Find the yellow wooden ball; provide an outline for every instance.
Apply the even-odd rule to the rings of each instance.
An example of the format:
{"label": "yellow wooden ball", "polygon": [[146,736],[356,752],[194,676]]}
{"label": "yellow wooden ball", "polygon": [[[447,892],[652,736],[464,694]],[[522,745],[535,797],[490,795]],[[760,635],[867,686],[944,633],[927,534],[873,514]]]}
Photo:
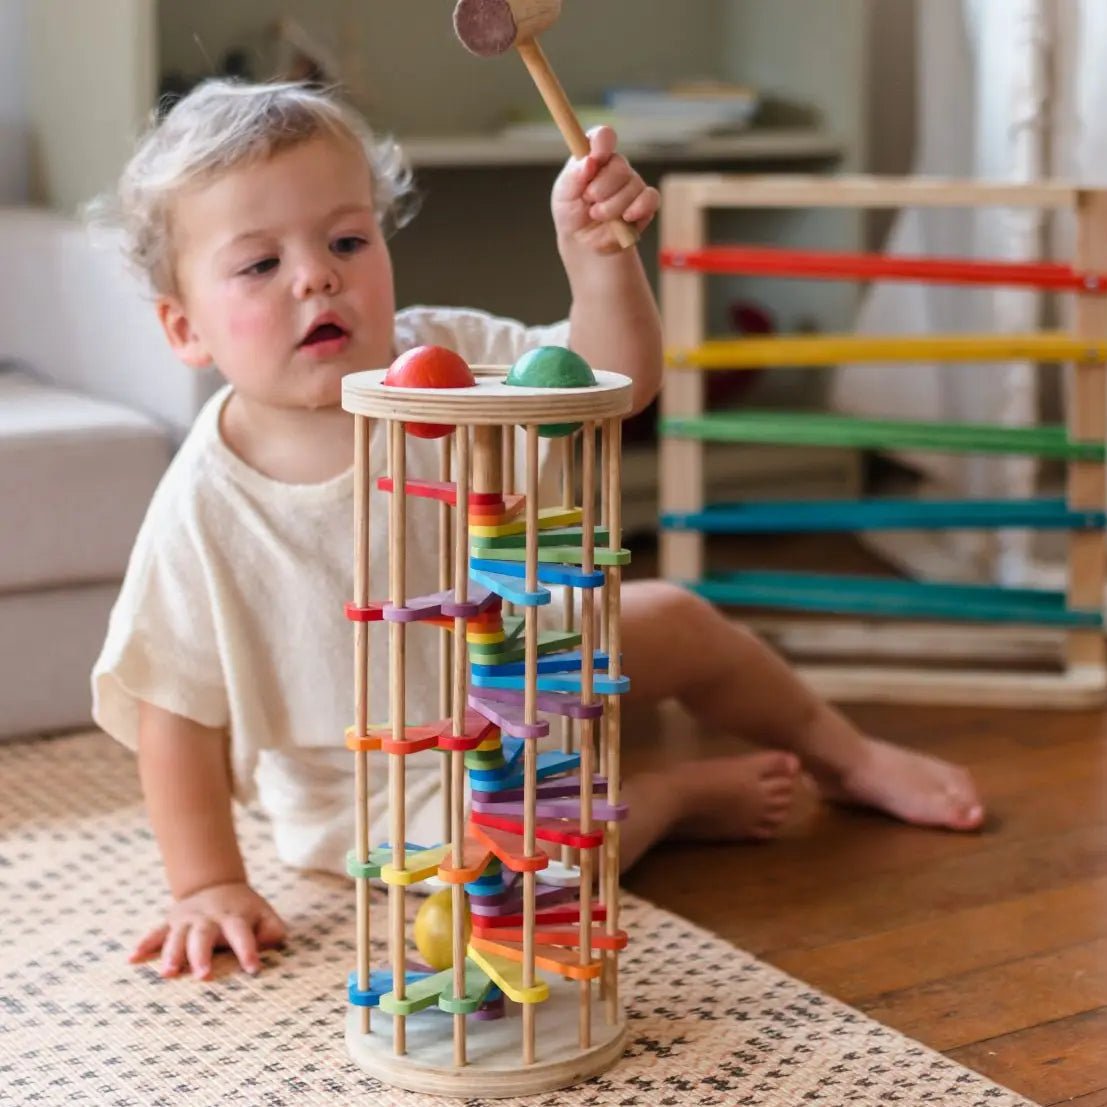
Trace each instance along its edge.
{"label": "yellow wooden ball", "polygon": [[[452,902],[452,888],[444,888],[427,897],[417,912],[414,923],[414,938],[415,944],[424,962],[437,972],[450,968],[453,963]],[[467,944],[471,933],[471,919],[466,896],[464,915],[464,935]]]}

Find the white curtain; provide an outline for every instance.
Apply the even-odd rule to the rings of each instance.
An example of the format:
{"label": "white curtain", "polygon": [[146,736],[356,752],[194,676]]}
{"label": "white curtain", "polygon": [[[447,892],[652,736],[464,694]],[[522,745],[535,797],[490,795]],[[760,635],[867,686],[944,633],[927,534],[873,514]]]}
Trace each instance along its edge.
{"label": "white curtain", "polygon": [[[1022,182],[1053,176],[1085,183],[1107,183],[1107,2],[1101,0],[921,0],[916,5],[918,60],[916,173]],[[846,366],[835,375],[831,402],[844,411],[864,415],[1019,425],[1041,421],[1041,374],[1035,365],[1018,362],[999,366],[970,364]],[[1052,308],[1039,293],[1014,289],[975,290],[889,283],[872,287],[862,304],[858,333],[1016,332],[1040,329]],[[1046,214],[1028,209],[932,209],[901,212],[884,247],[885,252],[1035,261],[1055,249],[1060,257],[1071,257],[1072,227],[1050,225]],[[1059,577],[1059,570],[1049,565],[1050,548],[1022,532],[993,535],[882,535],[877,545],[907,568],[927,575],[1021,583]],[[903,458],[922,473],[932,494],[1007,498],[1030,495],[1041,487],[1040,467],[1031,459],[920,454]]]}
{"label": "white curtain", "polygon": [[0,0],[0,205],[24,203],[29,199],[30,153],[28,109],[25,87],[26,77],[24,59],[25,19],[24,0]]}

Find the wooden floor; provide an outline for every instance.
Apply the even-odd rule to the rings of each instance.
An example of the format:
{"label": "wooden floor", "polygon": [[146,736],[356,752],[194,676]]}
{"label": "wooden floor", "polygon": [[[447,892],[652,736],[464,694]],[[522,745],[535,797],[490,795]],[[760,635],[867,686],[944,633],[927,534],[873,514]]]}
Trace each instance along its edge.
{"label": "wooden floor", "polygon": [[961,762],[973,770],[991,810],[985,831],[970,836],[906,828],[876,815],[812,805],[785,838],[768,844],[667,846],[646,857],[626,879],[629,889],[718,933],[732,942],[1041,1104],[1107,1105],[1107,718],[1104,714],[874,707],[850,710],[861,726],[897,742]]}

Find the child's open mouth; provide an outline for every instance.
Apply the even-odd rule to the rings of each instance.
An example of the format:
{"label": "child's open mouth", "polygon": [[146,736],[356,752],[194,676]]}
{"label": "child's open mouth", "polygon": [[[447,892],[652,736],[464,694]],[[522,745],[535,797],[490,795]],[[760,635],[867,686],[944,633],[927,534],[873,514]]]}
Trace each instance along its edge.
{"label": "child's open mouth", "polygon": [[323,320],[314,324],[299,344],[299,348],[319,356],[327,356],[341,351],[348,343],[350,335],[348,330],[339,322],[332,320]]}

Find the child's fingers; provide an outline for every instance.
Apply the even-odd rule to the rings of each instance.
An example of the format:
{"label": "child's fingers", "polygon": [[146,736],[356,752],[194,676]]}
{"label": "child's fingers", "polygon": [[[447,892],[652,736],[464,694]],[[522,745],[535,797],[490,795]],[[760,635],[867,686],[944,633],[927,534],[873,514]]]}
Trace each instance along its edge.
{"label": "child's fingers", "polygon": [[574,159],[569,162],[556,181],[553,194],[553,201],[560,203],[571,203],[581,199],[585,191],[594,179],[600,168],[594,157],[587,157],[582,159]]}
{"label": "child's fingers", "polygon": [[636,200],[640,192],[641,186],[637,180],[630,180],[624,184],[623,188],[607,199],[602,202],[593,204],[589,210],[589,215],[595,222],[603,222],[623,218],[630,205]]}
{"label": "child's fingers", "polygon": [[189,928],[188,923],[178,923],[170,926],[162,947],[162,955],[159,973],[164,977],[176,976],[182,970],[185,960],[186,945]]}
{"label": "child's fingers", "polygon": [[223,936],[244,970],[251,974],[257,973],[261,966],[254,929],[247,920],[239,916],[223,919],[222,926]]}
{"label": "child's fingers", "polygon": [[161,951],[166,937],[169,931],[169,924],[162,924],[149,932],[141,938],[129,956],[130,963],[140,963],[151,959]]}
{"label": "child's fingers", "polygon": [[660,193],[656,188],[646,187],[623,212],[623,218],[630,222],[637,224],[644,219],[649,220],[656,214],[660,206]]}
{"label": "child's fingers", "polygon": [[590,202],[601,202],[615,195],[625,187],[627,183],[638,179],[628,163],[621,156],[613,159],[604,166],[586,188],[584,198]]}
{"label": "child's fingers", "polygon": [[220,926],[210,919],[203,919],[192,925],[188,933],[187,946],[188,961],[195,977],[205,979],[210,975],[213,950],[220,933]]}
{"label": "child's fingers", "polygon": [[287,927],[281,918],[274,912],[270,910],[262,915],[256,927],[256,934],[259,946],[263,948],[275,948],[283,945],[287,936]]}
{"label": "child's fingers", "polygon": [[589,130],[588,137],[592,156],[604,162],[611,158],[615,151],[617,144],[617,134],[610,126],[600,125]]}

